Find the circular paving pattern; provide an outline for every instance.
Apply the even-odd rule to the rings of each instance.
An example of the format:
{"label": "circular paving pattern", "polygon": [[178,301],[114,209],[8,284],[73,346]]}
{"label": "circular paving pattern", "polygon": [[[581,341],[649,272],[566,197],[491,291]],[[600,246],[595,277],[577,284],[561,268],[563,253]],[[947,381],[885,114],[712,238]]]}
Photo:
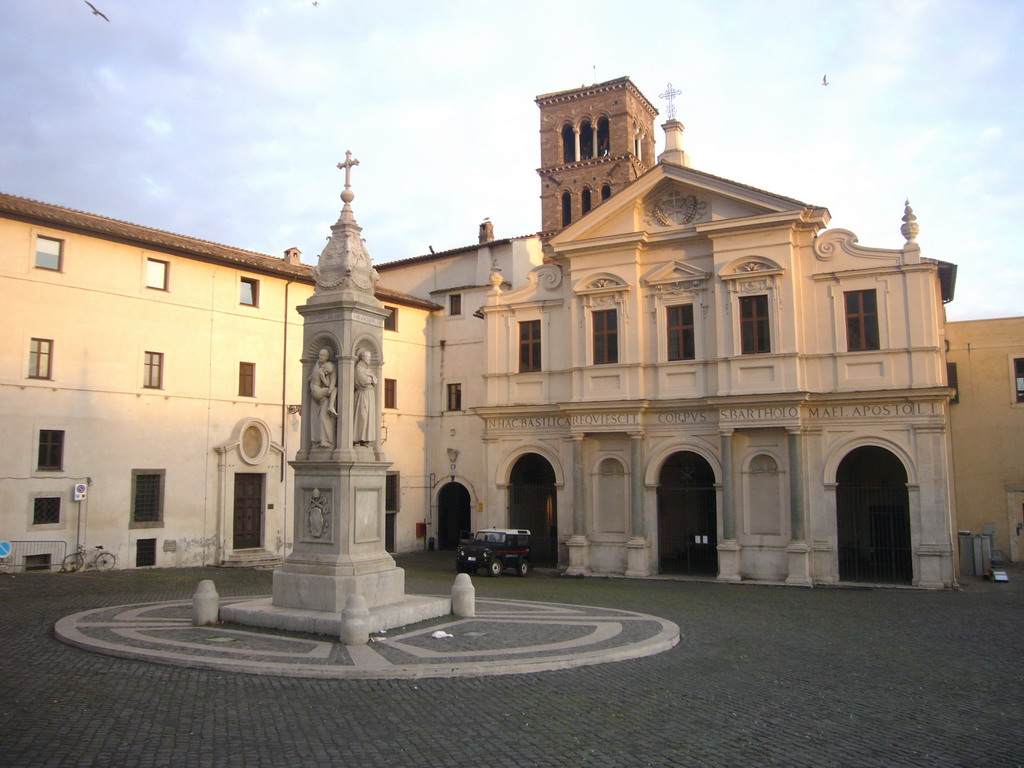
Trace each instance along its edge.
{"label": "circular paving pattern", "polygon": [[[56,637],[63,642],[96,653],[158,663],[265,675],[326,678],[406,678],[472,676],[526,673],[610,662],[652,655],[672,648],[679,642],[679,627],[672,622],[646,614],[596,607],[478,597],[475,618],[446,617],[378,634],[367,645],[345,646],[335,638],[228,624],[196,628],[191,623],[191,600],[93,609],[62,618],[55,626]],[[221,600],[221,606],[252,599]],[[448,637],[433,637],[439,630]]]}

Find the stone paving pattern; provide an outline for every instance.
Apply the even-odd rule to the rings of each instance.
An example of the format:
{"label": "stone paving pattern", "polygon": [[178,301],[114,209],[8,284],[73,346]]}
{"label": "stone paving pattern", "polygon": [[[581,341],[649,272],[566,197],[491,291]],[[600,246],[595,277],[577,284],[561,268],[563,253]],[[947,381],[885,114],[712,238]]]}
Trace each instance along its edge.
{"label": "stone paving pattern", "polygon": [[[1008,585],[967,579],[962,591],[932,592],[885,589],[802,589],[661,580],[565,579],[540,571],[527,578],[475,579],[478,595],[588,605],[636,611],[673,620],[682,630],[681,642],[671,651],[636,660],[526,675],[426,680],[320,680],[257,676],[159,665],[96,655],[61,644],[53,638],[53,624],[63,616],[91,608],[189,598],[200,579],[213,578],[222,597],[264,595],[271,589],[269,571],[207,569],[0,575],[3,653],[0,659],[0,766],[240,767],[273,766],[811,766],[1022,766],[1024,569],[1011,569]],[[427,553],[400,557],[409,592],[441,593],[455,578],[450,555]]]}
{"label": "stone paving pattern", "polygon": [[[670,649],[678,642],[679,627],[672,623],[632,611],[477,596],[474,619],[449,615],[374,634],[373,642],[348,649],[335,637],[247,626],[241,618],[231,618],[212,626],[193,626],[191,601],[165,602],[85,610],[58,620],[54,634],[63,642],[90,651],[123,658],[234,672],[343,679],[448,677],[536,672],[643,657]],[[221,618],[237,598],[221,599]],[[432,637],[438,629],[446,633],[444,638]]]}

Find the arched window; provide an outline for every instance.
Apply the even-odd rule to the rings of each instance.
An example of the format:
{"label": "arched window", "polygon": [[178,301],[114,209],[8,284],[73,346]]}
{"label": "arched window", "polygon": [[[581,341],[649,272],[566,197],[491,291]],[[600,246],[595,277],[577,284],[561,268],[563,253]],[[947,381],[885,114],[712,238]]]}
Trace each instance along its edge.
{"label": "arched window", "polygon": [[604,116],[598,119],[597,126],[597,156],[601,157],[610,155],[610,135],[609,122],[608,118]]}
{"label": "arched window", "polygon": [[604,184],[601,189],[601,199],[605,200],[611,197],[612,192],[610,184]]}
{"label": "arched window", "polygon": [[575,133],[572,124],[565,124],[561,130],[561,134],[563,153],[563,162],[568,163],[576,161],[575,152]]}
{"label": "arched window", "polygon": [[594,157],[594,132],[592,124],[589,120],[585,120],[581,123],[580,130],[580,160],[590,159]]}
{"label": "arched window", "polygon": [[571,223],[572,217],[571,193],[567,191],[562,193],[561,202],[562,226],[567,226]]}
{"label": "arched window", "polygon": [[581,194],[582,214],[586,214],[592,209],[592,194],[590,188],[584,188]]}

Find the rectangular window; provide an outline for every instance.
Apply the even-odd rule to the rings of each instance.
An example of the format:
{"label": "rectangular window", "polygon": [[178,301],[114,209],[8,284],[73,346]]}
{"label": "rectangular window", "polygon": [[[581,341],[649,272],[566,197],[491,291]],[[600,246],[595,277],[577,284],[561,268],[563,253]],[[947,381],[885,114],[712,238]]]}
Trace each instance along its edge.
{"label": "rectangular window", "polygon": [[691,360],[695,358],[695,337],[692,304],[667,307],[666,316],[667,341],[668,345],[667,359],[671,361],[680,360]]}
{"label": "rectangular window", "polygon": [[447,411],[462,411],[462,394],[461,383],[449,383],[447,386]]}
{"label": "rectangular window", "polygon": [[880,348],[878,323],[876,291],[872,289],[867,290],[844,292],[845,304],[848,351],[878,350]]}
{"label": "rectangular window", "polygon": [[148,258],[146,264],[146,287],[159,290],[167,290],[168,284],[168,279],[169,263],[165,261]]}
{"label": "rectangular window", "polygon": [[384,330],[397,331],[397,327],[398,307],[386,306],[383,308],[390,313],[384,318]]}
{"label": "rectangular window", "polygon": [[385,495],[385,511],[390,512],[397,512],[399,509],[399,501],[400,497],[399,488],[399,473],[395,472],[389,472],[386,474]]}
{"label": "rectangular window", "polygon": [[768,314],[768,295],[758,295],[754,296],[740,297],[739,302],[740,314],[741,354],[752,354],[767,353],[771,351],[769,319]]}
{"label": "rectangular window", "polygon": [[52,378],[53,341],[48,339],[32,338],[30,342],[30,352],[28,378],[47,379]]}
{"label": "rectangular window", "polygon": [[255,364],[247,362],[240,362],[239,367],[239,385],[238,392],[239,396],[250,397],[255,397]]}
{"label": "rectangular window", "polygon": [[593,333],[593,361],[594,365],[618,363],[617,327],[617,309],[596,311],[592,313]]}
{"label": "rectangular window", "polygon": [[540,320],[519,322],[519,372],[535,372],[541,370],[541,325]]}
{"label": "rectangular window", "polygon": [[390,379],[384,378],[384,408],[394,409],[397,408],[397,381],[394,379]]}
{"label": "rectangular window", "polygon": [[259,280],[252,278],[246,278],[244,277],[240,279],[240,304],[254,307],[258,306],[259,298]]}
{"label": "rectangular window", "polygon": [[39,431],[39,441],[37,470],[63,470],[63,453],[65,433],[63,430],[51,430],[45,429]]}
{"label": "rectangular window", "polygon": [[164,357],[163,353],[147,351],[144,354],[144,374],[143,387],[148,388],[162,389],[163,381],[163,363]]}
{"label": "rectangular window", "polygon": [[946,363],[947,379],[947,386],[953,390],[953,393],[950,399],[950,403],[954,404],[959,402],[958,376],[956,363]]}
{"label": "rectangular window", "polygon": [[132,470],[132,512],[131,523],[136,524],[150,524],[162,522],[162,516],[164,485],[163,481],[164,475],[164,470]]}
{"label": "rectangular window", "polygon": [[156,562],[156,544],[157,540],[154,538],[138,539],[136,543],[136,567],[142,567],[155,566]]}
{"label": "rectangular window", "polygon": [[36,241],[35,268],[59,271],[62,269],[62,259],[63,241],[47,237],[37,236]]}
{"label": "rectangular window", "polygon": [[32,524],[37,525],[58,524],[60,521],[60,511],[61,501],[60,497],[39,497],[34,499],[33,518]]}
{"label": "rectangular window", "polygon": [[1024,402],[1024,358],[1018,358],[1014,360],[1014,369],[1016,393],[1016,402],[1020,403]]}
{"label": "rectangular window", "polygon": [[462,314],[462,294],[451,294],[449,297],[449,314],[453,316],[457,316]]}

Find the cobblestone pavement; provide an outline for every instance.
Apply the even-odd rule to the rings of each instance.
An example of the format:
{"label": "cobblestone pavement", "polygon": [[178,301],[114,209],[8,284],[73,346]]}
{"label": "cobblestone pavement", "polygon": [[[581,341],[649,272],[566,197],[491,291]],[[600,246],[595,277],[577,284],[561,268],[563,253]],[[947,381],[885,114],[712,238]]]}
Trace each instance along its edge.
{"label": "cobblestone pavement", "polygon": [[[1024,569],[1012,569],[1008,585],[969,580],[961,591],[935,593],[876,589],[799,589],[662,580],[566,579],[539,570],[528,578],[475,579],[478,596],[565,603],[643,612],[675,622],[682,630],[681,642],[671,651],[635,660],[527,675],[419,680],[328,680],[283,678],[166,666],[95,655],[56,642],[52,630],[57,619],[82,610],[134,603],[188,599],[200,579],[213,578],[222,597],[268,594],[269,572],[209,569],[0,576],[3,651],[0,668],[0,766],[151,766],[159,768],[202,766],[602,766],[1022,766]],[[455,578],[450,555],[426,553],[400,557],[409,592],[444,593]]]}

